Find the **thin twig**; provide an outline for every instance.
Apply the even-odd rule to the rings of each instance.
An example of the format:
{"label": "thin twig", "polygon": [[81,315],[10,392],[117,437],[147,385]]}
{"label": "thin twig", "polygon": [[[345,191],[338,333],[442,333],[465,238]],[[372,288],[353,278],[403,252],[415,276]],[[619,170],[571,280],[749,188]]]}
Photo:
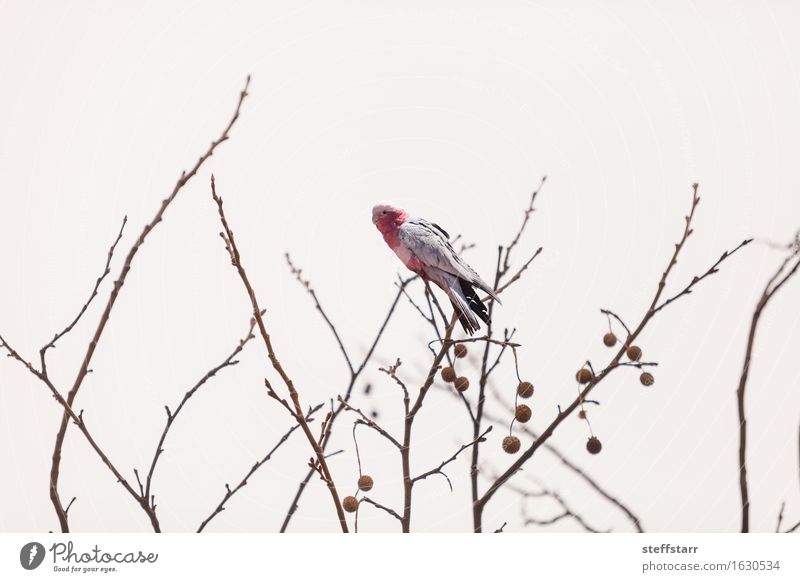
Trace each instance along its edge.
{"label": "thin twig", "polygon": [[54,348],[57,341],[71,331],[77,324],[83,316],[98,293],[101,284],[110,272],[110,265],[117,245],[122,237],[125,226],[127,222],[127,216],[124,216],[119,231],[114,241],[108,250],[105,264],[103,270],[100,275],[96,280],[95,284],[88,298],[72,321],[62,330],[54,335],[53,339],[39,350],[41,370],[43,374],[47,375],[46,356],[47,350]]}
{"label": "thin twig", "polygon": [[225,368],[238,364],[236,358],[242,351],[247,343],[255,337],[253,333],[255,325],[255,320],[251,318],[248,330],[244,338],[239,341],[234,349],[222,362],[211,369],[196,383],[186,392],[176,408],[172,410],[165,406],[167,418],[165,425],[154,453],[151,462],[145,481],[146,485],[143,494],[146,498],[150,497],[153,478],[157,464],[164,450],[164,444],[167,436],[174,422],[186,404],[204,384]]}
{"label": "thin twig", "polygon": [[[300,425],[317,459],[312,463],[312,467],[318,470],[331,495],[342,531],[347,534],[348,528],[345,516],[333,477],[328,467],[324,451],[320,443],[313,435],[305,418],[299,395],[293,382],[284,369],[273,348],[271,337],[267,331],[256,295],[242,262],[240,254],[235,239],[224,212],[222,198],[217,195],[214,176],[212,174],[211,181],[212,198],[216,204],[221,224],[224,231],[220,235],[224,242],[231,261],[238,273],[252,305],[253,313],[271,365],[280,377],[289,394],[294,411],[293,416]],[[265,379],[268,389],[273,392],[269,382]]]}
{"label": "thin twig", "polygon": [[487,434],[492,431],[492,426],[489,426],[482,434],[470,442],[463,445],[452,455],[447,459],[443,461],[435,468],[420,474],[412,479],[412,482],[423,480],[432,475],[439,474],[445,477],[452,493],[452,484],[448,476],[443,471],[444,467],[456,460],[460,453],[467,449],[475,446],[480,442],[485,442]]}
{"label": "thin twig", "polygon": [[285,253],[285,258],[292,274],[294,275],[296,279],[306,290],[313,300],[315,307],[322,317],[333,335],[344,358],[351,375],[355,373],[352,363],[347,351],[344,346],[340,336],[336,328],[322,307],[318,299],[315,291],[311,285],[309,280],[302,278],[302,269],[297,268],[293,263],[289,253]]}
{"label": "thin twig", "polygon": [[396,519],[402,522],[402,517],[395,511],[388,507],[376,502],[368,497],[362,497],[360,501],[373,505],[375,507],[384,511]]}
{"label": "thin twig", "polygon": [[[400,279],[398,286],[398,290],[374,338],[361,363],[351,376],[343,400],[349,403],[356,382],[370,360],[396,310],[398,304],[405,291],[406,286],[417,277],[413,277],[404,280]],[[285,517],[280,530],[281,534],[286,531],[291,520],[299,507],[299,502],[315,471],[309,470],[299,484]],[[320,446],[324,452],[329,444],[334,423],[344,408],[341,402],[334,410],[327,424],[327,431]]]}
{"label": "thin twig", "polygon": [[791,253],[784,259],[777,270],[767,283],[752,315],[742,370],[737,389],[737,405],[739,424],[739,449],[738,453],[739,469],[739,481],[741,500],[741,533],[749,532],[750,527],[749,523],[750,503],[747,476],[746,451],[747,441],[747,422],[745,414],[745,392],[751,365],[752,355],[757,330],[761,315],[772,298],[797,271],[800,266],[800,249],[793,249]]}
{"label": "thin twig", "polygon": [[[226,493],[213,511],[199,526],[197,533],[201,533],[212,519],[225,510],[225,504],[242,488],[247,485],[248,481],[255,473],[262,466],[269,461],[278,449],[287,441],[294,431],[300,427],[300,424],[295,424],[286,432],[265,456],[254,464],[236,486],[232,490],[226,483]],[[313,414],[321,408],[323,404],[319,404],[311,409],[306,416],[306,420],[310,422]]]}

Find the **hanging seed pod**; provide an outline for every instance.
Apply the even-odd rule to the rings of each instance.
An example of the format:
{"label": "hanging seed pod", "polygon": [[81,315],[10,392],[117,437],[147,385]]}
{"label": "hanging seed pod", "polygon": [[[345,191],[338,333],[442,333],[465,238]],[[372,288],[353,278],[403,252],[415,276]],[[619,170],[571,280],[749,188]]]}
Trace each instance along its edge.
{"label": "hanging seed pod", "polygon": [[371,476],[367,475],[362,475],[358,480],[358,488],[362,491],[368,492],[373,488],[374,482]]}
{"label": "hanging seed pod", "polygon": [[532,411],[530,407],[524,404],[521,404],[516,407],[515,414],[515,418],[518,422],[522,423],[526,423],[531,419],[532,415]]}
{"label": "hanging seed pod", "polygon": [[506,436],[502,442],[502,447],[505,452],[509,454],[513,454],[517,453],[520,449],[521,444],[519,439],[515,436]]}
{"label": "hanging seed pod", "polygon": [[525,381],[519,383],[517,390],[518,395],[522,398],[526,399],[531,397],[534,392],[534,387],[532,383]]}
{"label": "hanging seed pod", "polygon": [[642,351],[639,347],[634,345],[627,348],[626,353],[627,357],[632,361],[639,361],[642,355]]}
{"label": "hanging seed pod", "polygon": [[590,454],[595,455],[599,453],[602,449],[602,445],[599,439],[595,436],[591,436],[588,440],[586,446],[587,450]]}
{"label": "hanging seed pod", "polygon": [[466,391],[469,387],[469,380],[465,377],[462,376],[455,379],[454,386],[460,393]]}
{"label": "hanging seed pod", "polygon": [[342,501],[342,505],[344,510],[349,513],[353,513],[357,511],[359,503],[357,499],[353,496],[346,496]]}
{"label": "hanging seed pod", "polygon": [[587,368],[581,368],[576,374],[576,380],[581,384],[587,384],[593,379],[593,375],[591,371]]}

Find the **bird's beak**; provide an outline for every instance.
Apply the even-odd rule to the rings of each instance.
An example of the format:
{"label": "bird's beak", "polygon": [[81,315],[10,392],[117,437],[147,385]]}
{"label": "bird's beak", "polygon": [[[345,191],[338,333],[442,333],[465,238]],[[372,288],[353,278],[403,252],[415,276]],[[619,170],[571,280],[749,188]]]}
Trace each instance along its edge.
{"label": "bird's beak", "polygon": [[373,225],[374,224],[378,222],[378,220],[379,220],[377,215],[373,215],[372,218]]}

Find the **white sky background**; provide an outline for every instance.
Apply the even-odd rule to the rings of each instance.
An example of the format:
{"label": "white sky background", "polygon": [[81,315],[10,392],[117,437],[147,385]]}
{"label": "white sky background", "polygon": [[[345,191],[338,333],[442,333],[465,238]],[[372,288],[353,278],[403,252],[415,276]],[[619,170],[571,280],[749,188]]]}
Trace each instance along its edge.
{"label": "white sky background", "polygon": [[[598,308],[609,307],[633,323],[641,317],[683,226],[693,180],[700,181],[702,199],[691,238],[671,281],[675,291],[747,236],[786,242],[800,225],[798,7],[795,2],[508,2],[502,9],[475,2],[364,2],[209,3],[3,2],[0,6],[0,269],[0,330],[29,358],[72,318],[90,290],[124,214],[130,221],[112,272],[177,178],[224,128],[248,72],[252,90],[231,137],[179,197],[138,255],[77,402],[89,426],[121,471],[145,470],[163,425],[165,403],[174,408],[185,390],[232,349],[248,325],[249,303],[222,246],[207,179],[213,170],[282,361],[308,404],[331,399],[346,388],[346,368],[323,322],[283,262],[286,250],[305,271],[355,359],[365,351],[395,292],[394,281],[402,268],[370,223],[369,209],[378,200],[391,199],[477,244],[466,256],[488,280],[498,244],[509,241],[532,189],[544,173],[549,177],[517,260],[542,244],[546,250],[519,284],[505,294],[495,323],[519,328],[522,375],[536,384],[532,428],[540,430],[575,396],[574,372],[588,357],[600,368],[612,354],[600,341],[607,325]],[[735,531],[739,526],[736,389],[752,307],[782,256],[759,241],[725,264],[719,273],[655,319],[640,339],[646,359],[659,361],[654,388],[643,389],[634,370],[620,370],[595,390],[591,421],[605,448],[596,458],[585,453],[586,425],[573,417],[560,426],[552,442],[637,513],[650,531]],[[223,372],[192,399],[172,429],[154,484],[162,525],[166,531],[193,531],[223,496],[225,482],[235,483],[290,425],[286,413],[264,395],[264,351],[254,340],[236,367]],[[772,532],[782,500],[791,524],[799,518],[798,467],[800,286],[795,282],[778,295],[762,319],[748,393],[752,529]],[[53,442],[62,410],[44,388],[11,359],[0,360],[0,531],[47,531],[58,527],[47,489]],[[62,497],[79,497],[69,515],[75,531],[148,531],[147,519],[72,427],[67,437],[61,476]],[[277,531],[306,466],[309,448],[299,432],[209,526],[209,531]],[[401,434],[401,404],[397,388],[376,370],[399,356],[409,385],[421,384],[430,332],[404,301],[356,390],[354,405],[379,411],[387,428]],[[414,430],[413,472],[434,467],[467,440],[471,429],[462,405],[437,388],[430,394]],[[471,526],[467,454],[448,467],[455,492],[435,476],[415,487],[413,527],[419,531],[467,531]],[[596,528],[628,531],[631,523],[542,450],[524,472],[556,490]],[[377,484],[369,496],[399,509],[402,499],[399,458],[385,442],[361,430],[362,462]],[[85,320],[50,356],[51,374],[66,393],[110,289],[110,277]],[[329,494],[316,477],[303,499],[291,531],[337,531]],[[331,463],[339,488],[351,492],[357,475],[348,417],[339,418]],[[540,531],[521,527],[519,498],[503,493],[487,506],[485,528]],[[497,426],[482,450],[488,466],[503,470],[512,459],[499,450],[504,428]],[[397,531],[398,523],[369,507],[360,516],[361,531]],[[510,396],[516,384],[510,358],[497,374],[498,388]],[[531,500],[527,512],[543,519],[559,512],[549,501]],[[567,520],[541,531],[574,531],[579,526]],[[374,382],[373,399],[363,397],[365,381]]]}

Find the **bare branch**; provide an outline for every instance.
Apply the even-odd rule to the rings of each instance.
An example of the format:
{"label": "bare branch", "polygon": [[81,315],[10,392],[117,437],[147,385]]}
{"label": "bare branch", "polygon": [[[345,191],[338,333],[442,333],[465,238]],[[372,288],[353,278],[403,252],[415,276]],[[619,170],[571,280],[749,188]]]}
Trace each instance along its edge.
{"label": "bare branch", "polygon": [[40,349],[40,360],[41,370],[43,374],[47,375],[46,358],[46,353],[48,349],[54,348],[57,341],[62,337],[71,331],[80,320],[98,293],[100,285],[110,272],[110,266],[116,246],[121,239],[127,220],[125,215],[118,233],[114,241],[108,250],[105,264],[102,273],[97,279],[93,288],[88,298],[79,311],[76,317],[61,331],[55,334],[52,340]]}
{"label": "bare branch", "polygon": [[490,426],[481,434],[470,442],[463,445],[452,455],[447,459],[443,461],[435,468],[425,472],[413,478],[412,482],[423,480],[432,475],[439,474],[444,476],[447,480],[452,492],[452,485],[448,477],[443,471],[444,467],[456,460],[460,453],[476,445],[480,442],[485,442],[487,434],[492,431],[492,426]]}
{"label": "bare branch", "polygon": [[766,284],[753,313],[745,352],[743,366],[737,389],[737,405],[739,424],[739,449],[738,453],[739,469],[739,481],[741,500],[741,529],[742,533],[749,532],[749,523],[750,503],[747,476],[746,451],[747,443],[747,422],[745,414],[745,393],[747,384],[758,325],[763,312],[772,298],[790,278],[794,276],[800,267],[800,249],[791,246],[792,250]]}
{"label": "bare branch", "polygon": [[[226,492],[223,498],[209,516],[204,519],[197,530],[197,533],[201,533],[212,519],[225,510],[225,504],[240,490],[247,485],[248,481],[256,472],[261,467],[270,460],[277,450],[287,441],[294,431],[300,427],[299,423],[293,426],[286,432],[266,455],[254,464],[236,486],[232,490],[226,483]],[[312,408],[306,416],[306,420],[310,422],[312,414],[322,408],[322,403]]]}
{"label": "bare branch", "polygon": [[368,497],[362,497],[361,501],[372,505],[375,507],[384,511],[396,519],[402,522],[402,517],[395,511],[388,507],[376,502]]}
{"label": "bare branch", "polygon": [[186,404],[202,386],[224,368],[236,365],[238,362],[235,358],[239,355],[249,341],[255,337],[253,333],[255,324],[255,320],[251,318],[248,330],[244,338],[239,341],[234,349],[222,362],[211,369],[194,385],[186,392],[176,408],[172,411],[166,406],[167,419],[152,459],[146,478],[146,485],[142,494],[146,498],[150,496],[152,482],[158,460],[164,451],[164,443],[173,423]]}
{"label": "bare branch", "polygon": [[[417,277],[412,277],[404,280],[402,278],[398,284],[398,290],[387,312],[385,317],[360,365],[351,376],[343,401],[349,402],[354,387],[361,374],[370,360],[388,325],[395,312],[397,306],[405,291],[406,286]],[[314,472],[313,470],[309,470],[299,484],[283,522],[280,530],[281,534],[286,531],[291,520],[298,508],[300,499]],[[340,403],[335,409],[327,425],[327,432],[321,445],[323,452],[327,448],[334,423],[345,407]]]}
{"label": "bare branch", "polygon": [[346,410],[353,412],[360,416],[362,420],[357,420],[356,423],[365,425],[377,432],[392,443],[396,447],[400,449],[402,446],[392,435],[372,419],[362,412],[361,409],[353,407],[343,400],[340,395],[337,400],[343,405]]}
{"label": "bare branch", "polygon": [[[597,374],[585,386],[572,403],[565,408],[559,407],[559,413],[540,435],[490,486],[487,490],[475,503],[476,512],[480,513],[488,502],[504,483],[510,479],[553,433],[555,429],[583,403],[594,387],[605,379],[609,373],[618,367],[627,346],[623,344],[606,368]],[[695,210],[700,199],[697,193],[697,184],[694,184],[691,209],[685,220],[685,227],[681,238],[677,244],[667,266],[662,275],[653,298],[649,307],[638,325],[629,336],[628,342],[633,342],[653,318],[670,274],[686,241],[692,232],[691,225]],[[723,259],[730,257],[732,253],[728,252]]]}
{"label": "bare branch", "polygon": [[351,375],[355,373],[354,369],[349,356],[345,348],[337,330],[322,307],[318,299],[315,291],[311,286],[310,281],[302,278],[302,269],[296,268],[291,259],[289,253],[285,253],[286,260],[291,272],[295,278],[306,290],[313,300],[315,307],[322,317],[332,333],[345,360]]}
{"label": "bare branch", "polygon": [[[344,533],[349,532],[343,508],[331,473],[328,467],[323,448],[319,441],[314,437],[304,416],[303,407],[298,393],[293,382],[284,369],[274,350],[271,338],[264,323],[256,295],[245,269],[242,264],[240,253],[236,244],[234,235],[226,218],[223,207],[223,200],[217,194],[213,174],[211,180],[212,197],[217,206],[219,216],[224,232],[220,234],[224,242],[232,263],[238,273],[252,305],[253,313],[271,365],[280,377],[289,393],[294,410],[294,417],[300,425],[316,456],[316,460],[312,462],[312,468],[318,468],[321,477],[325,482],[332,498],[341,528]],[[267,381],[267,389],[273,392],[271,387]]]}

